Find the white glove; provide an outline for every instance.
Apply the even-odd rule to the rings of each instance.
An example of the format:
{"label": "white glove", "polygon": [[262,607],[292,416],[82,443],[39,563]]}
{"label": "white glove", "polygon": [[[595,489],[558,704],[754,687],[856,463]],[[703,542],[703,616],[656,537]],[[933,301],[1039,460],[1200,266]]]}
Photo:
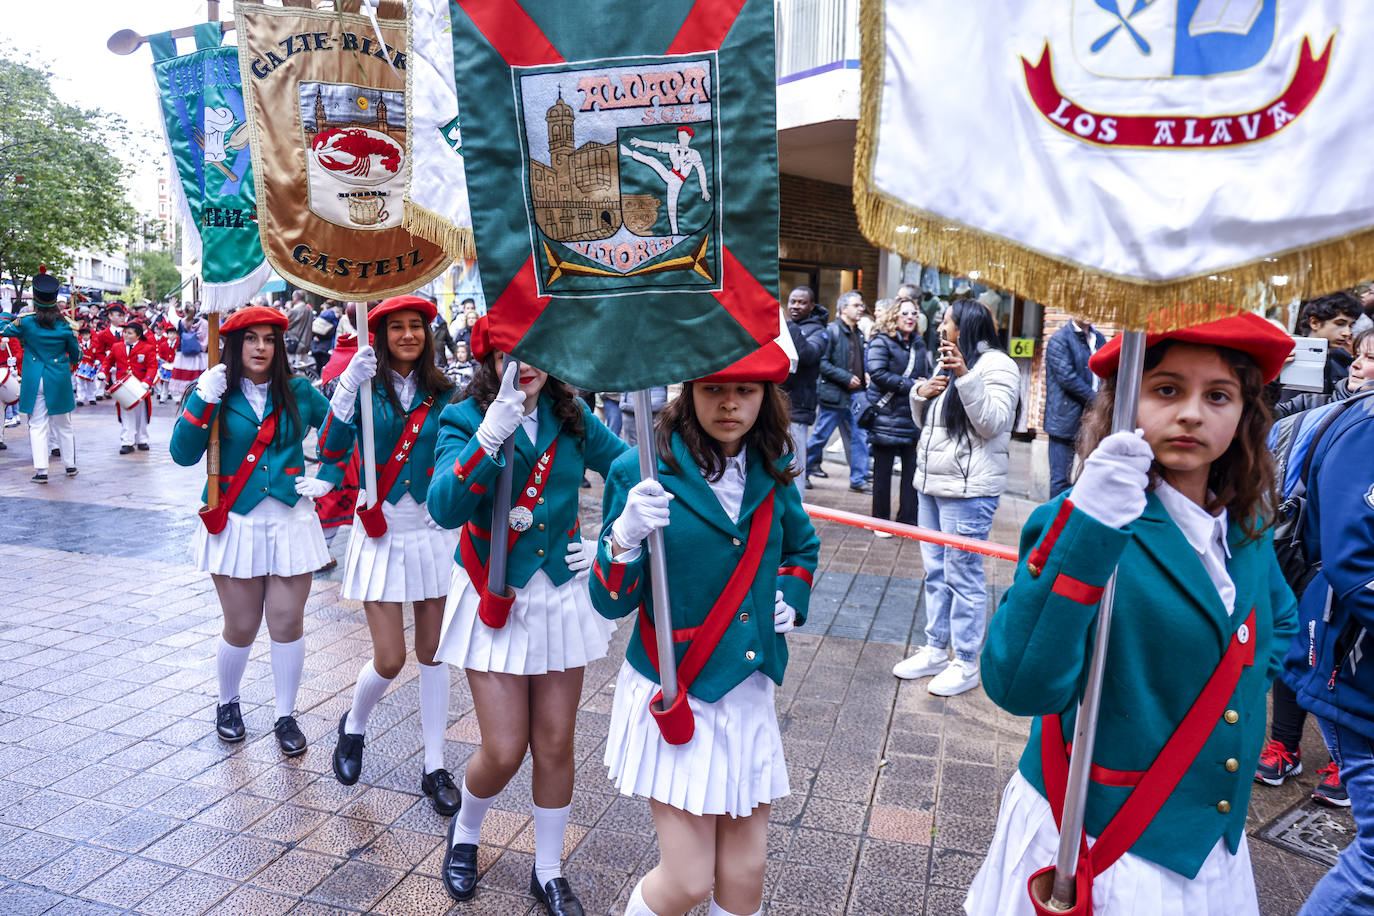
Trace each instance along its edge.
{"label": "white glove", "polygon": [[7,358],[6,363],[7,367],[12,368],[16,367],[17,361],[15,357],[11,356]]}
{"label": "white glove", "polygon": [[775,633],[782,634],[792,631],[796,626],[796,611],[787,603],[781,590],[775,590],[775,609],[773,617]]}
{"label": "white glove", "polygon": [[347,388],[355,392],[359,391],[364,385],[375,376],[377,369],[377,359],[374,348],[370,345],[359,348],[339,377],[338,387]]}
{"label": "white glove", "polygon": [[446,531],[447,530],[426,511],[425,523],[428,528],[438,531]]}
{"label": "white glove", "polygon": [[104,382],[107,378],[107,374],[103,371],[97,371],[97,379]]}
{"label": "white glove", "polygon": [[631,549],[639,546],[651,531],[665,527],[669,524],[669,501],[674,497],[665,491],[657,480],[642,480],[629,491],[624,509],[612,525],[611,530],[614,541],[622,548]]}
{"label": "white glove", "polygon": [[324,479],[301,476],[297,476],[295,480],[295,489],[298,495],[313,499],[319,498],[330,492],[335,486]]}
{"label": "white glove", "polygon": [[565,557],[565,564],[580,578],[585,579],[596,557],[597,551],[597,544],[594,540],[579,538],[570,542]]}
{"label": "white glove", "polygon": [[524,415],[524,394],[518,389],[518,369],[515,361],[509,360],[506,364],[500,388],[496,397],[487,409],[484,417],[475,434],[481,447],[493,458],[504,443],[519,427]]}
{"label": "white glove", "polygon": [[202,373],[197,380],[196,393],[206,404],[216,404],[222,399],[227,388],[227,365],[219,363]]}
{"label": "white glove", "polygon": [[1151,446],[1143,439],[1143,429],[1132,432],[1117,432],[1103,439],[1085,461],[1082,471],[1068,497],[1074,506],[1102,524],[1121,529],[1139,517],[1147,505],[1146,489],[1149,483],[1149,472],[1154,456]]}

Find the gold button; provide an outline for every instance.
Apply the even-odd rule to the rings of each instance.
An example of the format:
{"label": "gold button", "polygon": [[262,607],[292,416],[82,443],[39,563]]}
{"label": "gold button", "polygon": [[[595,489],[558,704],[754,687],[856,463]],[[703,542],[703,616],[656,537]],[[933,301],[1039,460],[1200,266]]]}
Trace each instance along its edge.
{"label": "gold button", "polygon": [[544,498],[542,496],[538,498],[537,503],[541,505],[545,502]]}
{"label": "gold button", "polygon": [[1237,712],[1232,709],[1228,709],[1224,714],[1225,721],[1229,724],[1234,724],[1238,722],[1239,716]]}
{"label": "gold button", "polygon": [[745,654],[746,659],[750,661],[754,660],[756,656],[755,650],[748,650]]}
{"label": "gold button", "polygon": [[1216,806],[1217,811],[1222,814],[1227,814],[1231,811],[1231,806],[1230,802],[1226,800],[1222,800],[1217,803]]}
{"label": "gold button", "polygon": [[1230,758],[1225,761],[1225,769],[1229,772],[1237,772],[1239,768],[1239,761],[1235,758]]}
{"label": "gold button", "polygon": [[750,616],[748,612],[744,612],[740,614],[739,619],[742,622],[748,622]]}
{"label": "gold button", "polygon": [[403,486],[407,486],[407,488],[410,484],[410,480],[406,480],[402,482]]}
{"label": "gold button", "polygon": [[737,538],[732,538],[732,542],[734,546],[741,546],[741,540]]}
{"label": "gold button", "polygon": [[539,523],[537,527],[538,527],[538,530],[545,530],[545,526],[546,527],[544,523]]}
{"label": "gold button", "polygon": [[537,555],[542,556],[544,555],[544,550],[542,549],[538,549],[537,551]]}
{"label": "gold button", "polygon": [[613,600],[617,600],[620,594],[616,591],[609,591],[609,597]]}

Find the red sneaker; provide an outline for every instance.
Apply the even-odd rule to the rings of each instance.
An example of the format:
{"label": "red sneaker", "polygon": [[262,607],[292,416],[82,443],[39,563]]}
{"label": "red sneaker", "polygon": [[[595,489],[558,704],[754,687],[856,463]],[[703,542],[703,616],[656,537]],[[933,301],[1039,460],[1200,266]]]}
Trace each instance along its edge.
{"label": "red sneaker", "polygon": [[1321,804],[1334,807],[1351,807],[1351,802],[1348,792],[1339,775],[1338,765],[1334,761],[1318,770],[1318,774],[1324,777],[1314,790],[1312,794],[1312,799]]}
{"label": "red sneaker", "polygon": [[1281,741],[1272,738],[1265,745],[1260,756],[1254,778],[1258,782],[1273,786],[1281,786],[1288,777],[1301,774],[1302,770],[1300,749],[1289,750]]}

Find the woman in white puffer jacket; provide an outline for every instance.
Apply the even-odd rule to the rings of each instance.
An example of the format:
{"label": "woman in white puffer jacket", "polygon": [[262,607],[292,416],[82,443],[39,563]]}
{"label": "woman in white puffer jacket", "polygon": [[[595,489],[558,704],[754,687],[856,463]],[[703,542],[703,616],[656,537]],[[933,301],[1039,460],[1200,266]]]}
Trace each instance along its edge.
{"label": "woman in white puffer jacket", "polygon": [[[918,381],[909,394],[913,416],[920,431],[917,478],[920,526],[978,539],[986,539],[1007,477],[1008,445],[1020,393],[1020,373],[1014,361],[1000,348],[993,318],[984,304],[971,300],[952,302],[940,325],[941,343],[938,366],[949,373]],[[986,629],[987,604],[982,555],[921,543],[925,572],[926,644],[912,656],[894,666],[893,674],[904,679],[935,675],[927,689],[937,696],[954,696],[979,684],[978,661]]]}

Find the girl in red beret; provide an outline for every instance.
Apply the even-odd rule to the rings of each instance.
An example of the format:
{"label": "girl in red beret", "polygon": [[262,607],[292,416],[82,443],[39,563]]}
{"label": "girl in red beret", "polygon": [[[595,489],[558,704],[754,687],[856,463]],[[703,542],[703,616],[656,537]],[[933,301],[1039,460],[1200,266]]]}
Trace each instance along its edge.
{"label": "girl in red beret", "polygon": [[[203,509],[193,551],[198,570],[211,574],[224,614],[224,626],[217,654],[218,683],[217,732],[226,742],[241,742],[246,735],[239,700],[239,686],[258,629],[265,616],[271,640],[271,661],[275,690],[275,734],[283,754],[294,757],[306,751],[306,740],[293,714],[304,660],[303,615],[314,571],[330,558],[312,501],[333,488],[327,479],[306,477],[302,444],[310,428],[320,428],[328,413],[328,402],[307,380],[289,375],[283,338],[286,316],[264,305],[238,311],[222,323],[223,361],[201,374],[184,400],[182,413],[174,425],[169,450],[176,464],[195,466],[206,452],[212,424],[218,424],[222,476],[217,510]],[[321,468],[324,475],[338,469]]]}
{"label": "girl in red beret", "polygon": [[442,763],[450,687],[448,666],[435,659],[457,537],[431,518],[426,501],[435,458],[440,413],[451,398],[454,386],[436,366],[431,326],[436,306],[421,297],[394,297],[369,310],[369,326],[376,329],[375,346],[361,346],[340,375],[330,405],[331,414],[320,436],[320,457],[327,462],[345,461],[362,435],[360,397],[371,398],[378,483],[378,506],[366,506],[363,494],[351,531],[342,584],[343,597],[363,602],[375,654],[359,671],[351,707],[340,720],[333,762],[335,777],[346,786],[357,782],[362,769],[365,731],[370,712],[400,673],[406,661],[404,602],[413,604],[424,762],[419,786],[441,815],[452,815],[459,806],[458,790]]}
{"label": "girl in red beret", "polygon": [[1084,856],[1078,868],[1078,914],[1257,914],[1258,906],[1244,827],[1253,774],[1264,737],[1267,691],[1296,628],[1294,599],[1280,571],[1272,546],[1274,468],[1265,442],[1271,418],[1260,390],[1279,370],[1292,345],[1288,336],[1251,314],[1148,336],[1136,431],[1109,434],[1121,348],[1119,336],[1094,355],[1089,366],[1105,381],[1080,434],[1083,471],[1070,491],[1034,511],[1023,530],[1017,575],[993,619],[982,657],[984,687],[994,702],[1016,715],[1033,716],[1030,740],[1004,795],[992,847],[964,902],[968,914],[1035,914],[1027,886],[1052,881],[1075,717],[1090,661],[1099,600],[1114,569],[1117,577],[1100,713],[1086,805]]}

